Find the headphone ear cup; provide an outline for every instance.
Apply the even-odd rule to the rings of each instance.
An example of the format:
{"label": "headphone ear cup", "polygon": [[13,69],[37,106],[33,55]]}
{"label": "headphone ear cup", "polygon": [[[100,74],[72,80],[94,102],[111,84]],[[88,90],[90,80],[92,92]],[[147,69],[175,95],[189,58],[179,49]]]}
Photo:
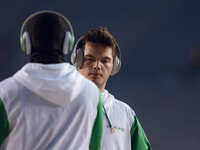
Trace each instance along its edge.
{"label": "headphone ear cup", "polygon": [[119,58],[117,57],[119,56],[115,56],[114,60],[113,61],[113,67],[111,73],[112,76],[119,72],[119,71],[121,67],[121,62]]}
{"label": "headphone ear cup", "polygon": [[69,50],[69,40],[71,35],[70,32],[66,32],[64,41],[63,46],[63,52],[64,54],[68,54]]}
{"label": "headphone ear cup", "polygon": [[70,32],[71,37],[70,40],[70,44],[69,48],[71,48],[68,50],[72,51],[73,50],[74,42],[75,39],[73,35],[72,36]]}
{"label": "headphone ear cup", "polygon": [[28,32],[24,32],[22,36],[20,36],[20,41],[21,47],[24,52],[26,52],[27,55],[31,54],[31,44],[30,37]]}
{"label": "headphone ear cup", "polygon": [[71,60],[72,64],[78,68],[80,68],[82,65],[84,56],[83,51],[80,47],[79,49],[76,50],[75,48],[71,56]]}
{"label": "headphone ear cup", "polygon": [[71,62],[75,67],[76,65],[76,50],[74,49],[71,55]]}
{"label": "headphone ear cup", "polygon": [[24,41],[25,43],[24,39],[24,36],[22,35],[20,35],[20,44],[21,48],[25,53],[26,49],[25,51],[25,46],[23,45],[25,45]]}
{"label": "headphone ear cup", "polygon": [[70,32],[66,32],[64,42],[63,49],[63,53],[66,54],[67,54],[72,50],[74,42],[74,38],[71,34]]}

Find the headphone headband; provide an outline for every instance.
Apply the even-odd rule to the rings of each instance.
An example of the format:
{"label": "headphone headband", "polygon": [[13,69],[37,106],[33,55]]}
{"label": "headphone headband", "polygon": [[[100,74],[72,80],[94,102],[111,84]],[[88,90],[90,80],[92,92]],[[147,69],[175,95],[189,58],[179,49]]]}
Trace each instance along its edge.
{"label": "headphone headband", "polygon": [[59,16],[64,19],[67,23],[69,25],[72,36],[74,37],[74,34],[72,26],[69,20],[63,15],[62,14],[52,10],[41,10],[43,11],[39,11],[32,14],[25,20],[21,28],[20,32],[20,36],[22,36],[24,29],[25,26],[28,21],[35,16],[39,14],[46,13],[50,13],[55,14]]}

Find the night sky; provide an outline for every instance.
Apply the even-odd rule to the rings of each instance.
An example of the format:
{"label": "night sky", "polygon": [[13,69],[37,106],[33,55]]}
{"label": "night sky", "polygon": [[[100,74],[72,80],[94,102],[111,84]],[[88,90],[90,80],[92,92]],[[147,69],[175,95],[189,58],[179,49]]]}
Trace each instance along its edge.
{"label": "night sky", "polygon": [[[47,9],[58,11],[67,17],[70,21],[73,27],[76,41],[89,29],[101,26],[106,27],[115,38],[121,50],[122,60],[122,66],[120,72],[114,76],[110,77],[107,84],[106,89],[118,99],[128,104],[136,113],[154,150],[195,150],[199,149],[200,123],[200,24],[200,1],[196,0],[134,0],[123,0],[119,1],[111,0],[103,0],[99,1],[95,0],[60,0],[55,1],[51,0],[31,0],[27,1],[23,0],[0,0],[0,16],[1,20],[0,27],[0,81],[11,76],[30,60],[28,56],[21,51],[19,39],[21,26],[25,19],[31,14],[37,11]],[[67,62],[70,62],[70,54],[66,58]]]}

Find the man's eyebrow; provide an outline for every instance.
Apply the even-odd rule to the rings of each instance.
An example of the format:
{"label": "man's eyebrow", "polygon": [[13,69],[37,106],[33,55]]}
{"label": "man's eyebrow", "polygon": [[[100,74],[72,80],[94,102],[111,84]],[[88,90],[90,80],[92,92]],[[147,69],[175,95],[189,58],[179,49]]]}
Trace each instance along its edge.
{"label": "man's eyebrow", "polygon": [[111,57],[105,56],[107,57],[103,57],[103,59],[107,59],[111,60]]}
{"label": "man's eyebrow", "polygon": [[96,58],[92,55],[88,54],[83,57],[87,57]]}
{"label": "man's eyebrow", "polygon": [[[84,57],[88,58],[86,57],[91,58],[96,58],[96,57],[90,54],[88,54],[84,56]],[[113,58],[106,56],[101,59],[103,60],[111,60]]]}

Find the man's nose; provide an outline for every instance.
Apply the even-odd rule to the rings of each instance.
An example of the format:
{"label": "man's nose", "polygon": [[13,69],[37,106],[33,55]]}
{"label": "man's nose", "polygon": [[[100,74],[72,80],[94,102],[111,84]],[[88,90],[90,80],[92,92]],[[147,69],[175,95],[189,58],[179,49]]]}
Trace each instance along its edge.
{"label": "man's nose", "polygon": [[94,70],[95,69],[99,69],[97,70],[101,69],[101,66],[100,61],[95,61],[93,65]]}

